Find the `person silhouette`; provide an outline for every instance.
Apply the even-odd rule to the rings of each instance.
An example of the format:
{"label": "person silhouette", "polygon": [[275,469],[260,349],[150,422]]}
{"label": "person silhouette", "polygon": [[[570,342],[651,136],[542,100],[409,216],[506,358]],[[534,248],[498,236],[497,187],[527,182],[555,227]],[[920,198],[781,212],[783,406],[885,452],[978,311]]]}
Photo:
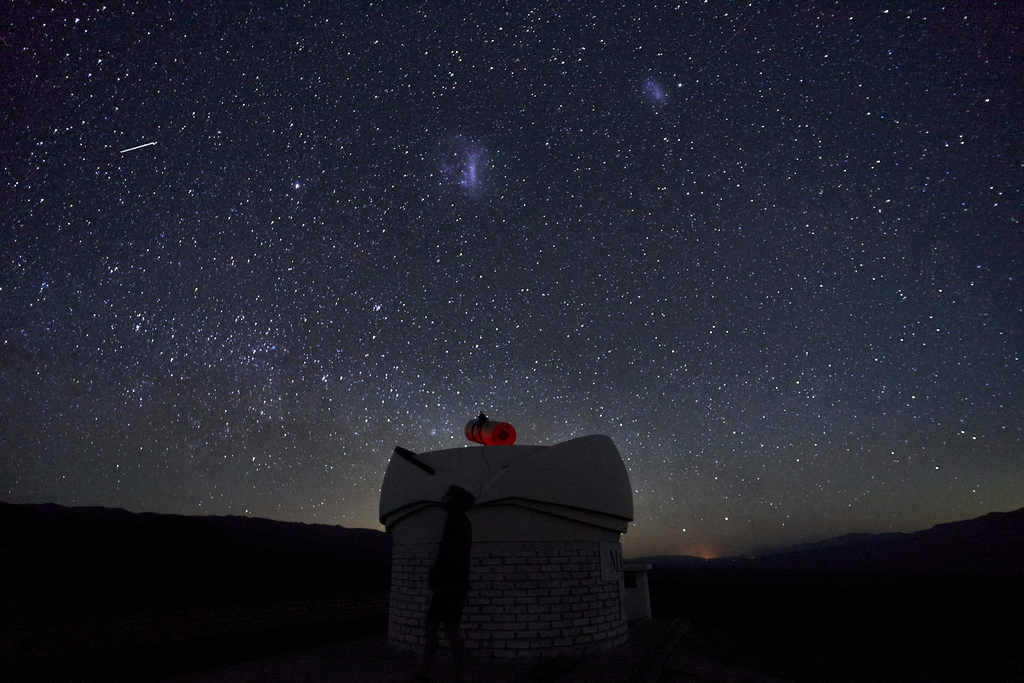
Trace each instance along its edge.
{"label": "person silhouette", "polygon": [[445,524],[435,562],[428,576],[428,583],[432,590],[432,596],[425,620],[426,642],[420,669],[413,680],[417,683],[430,682],[430,674],[438,648],[440,625],[444,625],[446,636],[452,647],[454,671],[457,681],[463,681],[464,665],[466,650],[460,627],[462,612],[469,591],[470,553],[472,542],[472,526],[466,514],[475,502],[473,494],[458,486],[452,485],[442,497],[441,506],[447,513]]}

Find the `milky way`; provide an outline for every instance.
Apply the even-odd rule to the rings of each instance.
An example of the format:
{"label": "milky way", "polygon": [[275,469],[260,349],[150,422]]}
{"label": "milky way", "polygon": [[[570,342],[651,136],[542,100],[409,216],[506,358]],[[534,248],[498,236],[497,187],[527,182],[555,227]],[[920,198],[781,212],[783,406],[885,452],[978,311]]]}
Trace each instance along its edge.
{"label": "milky way", "polygon": [[4,175],[0,245],[0,497],[7,502],[51,502],[190,514],[237,514],[375,528],[380,481],[394,445],[420,451],[463,445],[462,426],[481,411],[515,425],[521,443],[547,444],[593,432],[611,435],[628,465],[637,509],[625,551],[719,554],[852,532],[907,531],[1024,505],[1022,268],[1022,40],[1019,14],[1006,3],[963,2],[912,9],[881,2],[747,5],[718,1],[646,9],[505,4],[501,9],[371,5],[255,7],[215,1],[184,6],[19,3],[12,11],[0,56]]}

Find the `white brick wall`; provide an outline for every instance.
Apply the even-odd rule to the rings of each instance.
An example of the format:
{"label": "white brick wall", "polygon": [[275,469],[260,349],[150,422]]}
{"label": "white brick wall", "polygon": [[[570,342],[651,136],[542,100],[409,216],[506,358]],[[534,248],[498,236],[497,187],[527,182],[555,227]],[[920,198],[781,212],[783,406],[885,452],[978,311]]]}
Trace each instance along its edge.
{"label": "white brick wall", "polygon": [[[608,543],[575,542],[499,543],[477,543],[472,547],[471,586],[463,616],[462,629],[468,649],[475,655],[508,658],[591,651],[613,647],[626,641],[627,625],[622,604],[623,586],[621,573],[602,576],[601,551]],[[389,642],[402,649],[421,651],[424,643],[424,619],[432,595],[426,579],[437,549],[437,544],[395,546],[393,550],[389,628]]]}

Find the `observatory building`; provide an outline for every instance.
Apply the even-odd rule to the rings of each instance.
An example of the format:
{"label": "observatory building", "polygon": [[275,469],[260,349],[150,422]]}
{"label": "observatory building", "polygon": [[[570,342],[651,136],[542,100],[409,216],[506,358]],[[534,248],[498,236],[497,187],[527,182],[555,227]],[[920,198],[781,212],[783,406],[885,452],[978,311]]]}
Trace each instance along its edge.
{"label": "observatory building", "polygon": [[[424,622],[432,592],[426,580],[435,559],[446,515],[438,503],[450,486],[457,485],[473,493],[477,502],[467,515],[473,527],[469,593],[463,613],[462,630],[470,655],[511,658],[594,651],[619,645],[627,639],[627,617],[620,537],[633,517],[632,491],[625,466],[611,438],[595,434],[550,446],[485,445],[415,454],[398,448],[387,468],[381,489],[380,519],[393,539],[389,642],[400,649],[421,651],[424,645]],[[473,439],[487,443],[510,443],[507,434],[495,428],[495,439]]]}

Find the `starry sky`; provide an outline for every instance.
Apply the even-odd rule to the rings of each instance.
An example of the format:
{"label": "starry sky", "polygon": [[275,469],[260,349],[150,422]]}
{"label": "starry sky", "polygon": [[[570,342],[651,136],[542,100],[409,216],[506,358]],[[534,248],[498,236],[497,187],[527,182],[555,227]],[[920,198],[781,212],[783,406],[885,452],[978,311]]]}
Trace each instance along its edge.
{"label": "starry sky", "polygon": [[0,34],[0,500],[190,514],[234,514],[375,528],[381,479],[395,444],[418,452],[467,445],[462,428],[481,411],[516,426],[520,444],[548,444],[596,432],[613,437],[630,472],[637,518],[623,541],[626,555],[671,553],[718,556],[854,532],[909,531],[1024,505],[1024,237],[1023,12],[1014,2],[762,2],[612,3],[284,2],[79,3],[44,0],[8,4]]}

